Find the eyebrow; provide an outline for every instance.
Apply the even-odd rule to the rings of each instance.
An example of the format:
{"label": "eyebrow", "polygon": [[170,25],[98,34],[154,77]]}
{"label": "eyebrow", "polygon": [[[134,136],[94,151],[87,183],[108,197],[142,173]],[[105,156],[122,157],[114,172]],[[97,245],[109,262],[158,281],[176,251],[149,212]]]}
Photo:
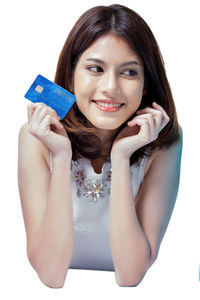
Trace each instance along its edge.
{"label": "eyebrow", "polygon": [[[128,61],[123,63],[119,66],[125,66],[135,64],[140,66],[141,64],[136,61]],[[102,63],[101,64],[105,65],[105,62],[99,59],[92,58],[88,58],[88,59],[85,60],[88,61],[94,61],[98,63]]]}

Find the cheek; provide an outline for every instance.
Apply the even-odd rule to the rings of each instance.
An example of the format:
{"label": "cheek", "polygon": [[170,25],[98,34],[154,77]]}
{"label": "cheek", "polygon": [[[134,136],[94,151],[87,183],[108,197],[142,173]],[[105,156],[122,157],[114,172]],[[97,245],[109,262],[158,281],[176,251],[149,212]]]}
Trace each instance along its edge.
{"label": "cheek", "polygon": [[142,101],[142,89],[138,88],[134,89],[133,90],[132,88],[131,93],[128,94],[128,99],[127,104],[128,102],[127,109],[128,111],[130,116],[134,113],[136,112],[140,105]]}
{"label": "cheek", "polygon": [[135,108],[137,109],[139,107],[142,100],[142,93],[138,92],[134,93],[133,92],[130,96],[129,94],[128,101],[128,106],[131,108]]}
{"label": "cheek", "polygon": [[132,80],[122,79],[122,81],[120,81],[121,88],[125,96],[126,95],[128,97],[134,96],[135,97],[140,97],[138,96],[142,95],[143,89],[143,79],[140,77],[139,77]]}
{"label": "cheek", "polygon": [[83,70],[85,69],[81,70],[80,70],[76,72],[74,78],[76,84],[77,82],[77,86],[81,88],[85,86],[87,86],[91,84],[92,80],[93,79],[89,76],[88,75],[87,70]]}
{"label": "cheek", "polygon": [[91,92],[94,85],[93,81],[87,76],[83,76],[83,74],[77,74],[77,76],[75,78],[75,86],[74,84],[75,95],[77,98],[77,103],[79,98],[81,99],[90,97]]}

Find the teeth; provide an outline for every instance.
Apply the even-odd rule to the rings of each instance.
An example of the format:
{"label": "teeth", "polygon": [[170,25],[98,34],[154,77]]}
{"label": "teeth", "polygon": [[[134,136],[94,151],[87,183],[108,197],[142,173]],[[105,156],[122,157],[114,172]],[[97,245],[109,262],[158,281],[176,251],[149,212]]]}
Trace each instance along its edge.
{"label": "teeth", "polygon": [[96,101],[97,104],[104,107],[119,107],[122,105],[120,104],[110,104],[102,102]]}

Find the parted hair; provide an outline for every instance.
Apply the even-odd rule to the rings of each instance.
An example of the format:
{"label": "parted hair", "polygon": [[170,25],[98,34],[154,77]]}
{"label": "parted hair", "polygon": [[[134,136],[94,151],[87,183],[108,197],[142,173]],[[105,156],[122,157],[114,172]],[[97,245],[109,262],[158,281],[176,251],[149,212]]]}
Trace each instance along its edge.
{"label": "parted hair", "polygon": [[[70,91],[73,86],[73,80],[75,68],[78,61],[83,52],[96,40],[100,37],[111,34],[124,39],[142,61],[144,66],[144,90],[146,91],[143,96],[139,110],[147,106],[152,107],[152,102],[155,101],[164,108],[170,119],[168,123],[159,134],[156,140],[138,149],[130,158],[130,164],[138,162],[142,157],[150,155],[153,149],[158,148],[166,148],[179,141],[180,137],[179,128],[176,110],[170,86],[166,74],[163,57],[156,40],[151,30],[142,17],[130,8],[117,4],[106,6],[97,6],[90,9],[81,15],[68,35],[59,57],[54,82],[57,84]],[[110,152],[106,155],[102,154],[101,140],[94,134],[95,127],[89,126],[86,118],[81,112],[75,102],[69,112],[61,121],[71,141],[73,154],[72,159],[75,160],[81,155],[89,159],[95,159],[101,156],[106,161],[110,161]],[[131,117],[122,124],[113,138],[113,141],[118,134],[136,114],[134,113]]]}

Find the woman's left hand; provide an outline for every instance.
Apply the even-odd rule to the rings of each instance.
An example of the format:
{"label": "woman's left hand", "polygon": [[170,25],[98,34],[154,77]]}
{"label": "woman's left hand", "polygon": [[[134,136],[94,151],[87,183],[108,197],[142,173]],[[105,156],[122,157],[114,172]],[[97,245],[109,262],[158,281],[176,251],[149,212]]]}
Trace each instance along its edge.
{"label": "woman's left hand", "polygon": [[169,117],[163,108],[155,102],[152,103],[153,108],[147,107],[135,113],[138,115],[126,124],[129,125],[122,129],[122,130],[118,135],[114,141],[111,151],[111,160],[113,156],[121,157],[129,159],[134,152],[140,148],[148,144],[157,139],[158,135],[162,129],[166,126],[170,119]]}

